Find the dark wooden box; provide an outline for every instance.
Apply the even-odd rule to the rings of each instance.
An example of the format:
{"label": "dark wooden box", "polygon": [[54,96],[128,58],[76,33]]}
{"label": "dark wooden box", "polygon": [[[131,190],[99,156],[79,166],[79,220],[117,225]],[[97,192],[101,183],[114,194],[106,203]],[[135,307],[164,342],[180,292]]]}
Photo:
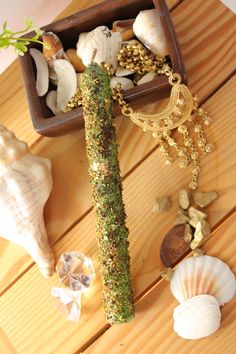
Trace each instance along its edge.
{"label": "dark wooden box", "polygon": [[[83,11],[72,15],[66,18],[50,24],[42,28],[45,31],[52,31],[59,36],[64,46],[65,50],[72,47],[76,48],[79,33],[91,31],[96,27],[102,25],[106,25],[111,28],[112,21],[117,20],[135,18],[141,10],[148,9],[156,7],[158,16],[163,26],[169,49],[173,70],[181,74],[184,83],[186,80],[186,74],[176,36],[168,10],[164,0],[107,0],[107,1]],[[83,128],[83,116],[81,107],[69,112],[54,116],[45,104],[45,97],[39,98],[36,91],[35,78],[35,71],[30,54],[27,52],[20,60],[32,121],[35,129],[39,134],[47,136],[56,136],[64,134],[72,130]],[[125,98],[135,107],[137,102],[139,103],[145,101],[139,99],[144,98],[146,103],[169,96],[171,88],[166,77],[162,76],[144,84],[125,91]]]}

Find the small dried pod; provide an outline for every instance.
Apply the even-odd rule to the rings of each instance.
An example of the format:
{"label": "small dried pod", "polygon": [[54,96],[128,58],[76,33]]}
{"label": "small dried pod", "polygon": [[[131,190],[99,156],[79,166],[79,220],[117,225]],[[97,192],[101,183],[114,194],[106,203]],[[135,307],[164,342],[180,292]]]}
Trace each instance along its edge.
{"label": "small dried pod", "polygon": [[118,77],[114,76],[115,77],[112,77],[110,81],[110,85],[112,89],[115,88],[118,83],[120,83],[123,90],[126,90],[131,88],[135,86],[134,85],[133,81],[127,78],[122,77]]}
{"label": "small dried pod", "polygon": [[54,62],[55,60],[59,59],[63,59],[68,60],[68,59],[64,51],[63,45],[62,44],[59,38],[55,33],[51,32],[45,32],[42,36],[42,40],[47,45],[43,47],[43,54],[49,66],[53,68]]}
{"label": "small dried pod", "polygon": [[214,296],[217,299],[219,306],[223,305],[231,300],[235,296],[236,285],[235,276],[226,263],[215,257],[204,255],[197,257],[189,257],[177,265],[170,282],[170,288],[173,295],[180,303],[182,303],[194,296],[199,295],[206,294]]}
{"label": "small dried pod", "polygon": [[80,73],[85,71],[86,68],[82,61],[80,57],[78,57],[76,49],[71,48],[66,51],[66,54],[70,62],[73,66],[76,72]]}
{"label": "small dried pod", "polygon": [[100,65],[100,64],[104,63],[112,66],[115,71],[117,67],[117,57],[122,45],[122,38],[120,32],[113,32],[109,30],[106,26],[99,26],[92,31],[86,34],[80,34],[79,39],[77,45],[77,54],[82,60],[83,64],[87,67],[92,61]]}
{"label": "small dried pod", "polygon": [[170,229],[166,236],[164,238],[161,245],[160,250],[160,257],[162,262],[166,267],[170,267],[174,266],[177,261],[190,249],[189,245],[185,242],[184,238],[185,232],[185,226],[186,225],[182,224],[181,225],[177,225]]}
{"label": "small dried pod", "polygon": [[36,88],[37,92],[40,97],[45,95],[47,93],[49,85],[49,71],[47,63],[44,58],[44,57],[41,52],[37,49],[33,48],[30,49],[30,54],[34,60],[36,67]]}
{"label": "small dried pod", "polygon": [[221,320],[221,314],[219,306],[217,300],[213,296],[207,295],[198,295],[193,297],[185,302],[177,306],[174,310],[173,316],[174,320],[174,331],[181,337],[185,339],[189,339],[194,340],[202,338],[209,336],[214,333],[219,329]]}
{"label": "small dried pod", "polygon": [[134,38],[133,24],[135,20],[133,19],[129,19],[127,20],[121,20],[115,21],[113,22],[112,31],[116,32],[120,32],[122,37],[122,41],[126,41],[130,40]]}
{"label": "small dried pod", "polygon": [[54,65],[55,73],[56,71],[58,79],[57,96],[57,107],[64,112],[66,112],[66,107],[68,103],[71,99],[75,93],[77,89],[77,78],[76,73],[71,63],[68,61],[61,59],[57,59],[59,60],[55,60]]}
{"label": "small dried pod", "polygon": [[190,219],[189,222],[192,226],[196,228],[198,222],[206,219],[207,218],[207,214],[201,211],[196,208],[191,206],[188,210],[188,214]]}
{"label": "small dried pod", "polygon": [[137,85],[141,85],[151,81],[157,77],[157,75],[155,73],[151,72],[148,73],[141,77],[142,78],[137,81]]}
{"label": "small dried pod", "polygon": [[193,195],[194,202],[199,206],[203,208],[207,206],[213,202],[218,196],[219,195],[215,192],[195,192]]}
{"label": "small dried pod", "polygon": [[145,46],[147,48],[153,52],[157,56],[163,57],[169,54],[167,39],[166,38],[161,24],[158,20],[155,8],[150,10],[145,10],[140,12],[136,18],[133,27],[134,32],[136,36]]}
{"label": "small dried pod", "polygon": [[54,115],[58,115],[64,112],[57,106],[57,91],[53,90],[51,91],[49,91],[46,97],[46,103],[48,107],[54,114]]}

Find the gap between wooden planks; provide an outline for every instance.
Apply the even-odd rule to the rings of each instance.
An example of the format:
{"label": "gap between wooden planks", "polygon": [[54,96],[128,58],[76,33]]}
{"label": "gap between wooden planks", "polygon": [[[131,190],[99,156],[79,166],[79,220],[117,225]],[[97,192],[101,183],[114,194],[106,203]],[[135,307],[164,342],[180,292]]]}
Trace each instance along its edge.
{"label": "gap between wooden planks", "polygon": [[[23,85],[23,81],[18,60],[17,59],[0,77],[0,88],[1,94],[0,98],[1,116],[1,123],[5,125],[8,129],[13,130],[19,138],[25,141],[30,145],[36,142],[39,136],[34,130],[31,121],[30,114],[29,114],[27,101]],[[102,2],[101,0],[89,0],[91,1],[83,0],[73,0],[71,3],[62,13],[57,19],[63,18],[77,12]],[[177,5],[181,0],[167,0],[168,7],[171,9]]]}
{"label": "gap between wooden planks", "polygon": [[[235,353],[236,343],[235,331],[236,319],[236,297],[222,308],[222,320],[220,329],[210,337],[195,341],[185,340],[177,336],[173,330],[173,319],[172,317],[174,308],[178,303],[171,294],[168,282],[160,281],[157,285],[138,302],[136,306],[136,316],[135,320],[126,325],[110,327],[106,332],[85,351],[86,354],[99,353],[115,354],[138,353],[146,354],[150,353],[167,354],[179,353],[180,354],[208,354],[212,353],[216,354],[220,354],[224,353],[231,354]],[[232,271],[236,274],[236,256],[235,252],[236,244],[235,234],[236,222],[236,214],[233,214],[227,221],[217,229],[203,247],[207,254],[218,257],[224,261],[231,267]]]}
{"label": "gap between wooden planks", "polygon": [[[173,11],[173,18],[176,25],[176,29],[183,51],[187,68],[189,72],[189,84],[193,91],[198,93],[203,100],[208,96],[232,73],[233,52],[236,58],[236,47],[231,35],[235,32],[236,26],[235,16],[219,2],[214,2],[214,10],[209,17],[210,5],[203,1],[200,9],[195,9],[196,5],[192,2],[185,1]],[[53,244],[59,239],[82,218],[87,214],[91,207],[89,180],[87,170],[87,161],[84,140],[84,132],[80,131],[61,137],[52,139],[43,137],[34,147],[32,151],[52,160],[53,166],[54,185],[52,194],[47,204],[45,214],[48,233]],[[156,145],[155,141],[149,134],[145,134],[131,122],[123,118],[117,120],[118,130],[118,139],[120,143],[120,155],[122,176],[127,175],[149,154]],[[32,264],[30,257],[20,248],[1,239],[0,243],[1,249],[1,264],[4,264],[4,270],[0,277],[0,290],[4,291],[26,271]],[[228,60],[227,65],[215,72],[218,61],[221,57]],[[223,35],[215,38],[214,45],[208,43],[212,36],[220,31]],[[155,104],[144,109],[155,110],[160,104]],[[197,32],[201,33],[201,41],[195,38]],[[202,64],[203,58],[207,58],[208,62]],[[194,26],[190,27],[190,16]],[[14,265],[11,259],[14,253]],[[189,14],[194,10],[192,18]],[[214,75],[214,81],[212,77],[212,70]],[[199,58],[196,63],[195,57]],[[202,17],[206,20],[201,21]],[[218,52],[215,54],[216,48]]]}
{"label": "gap between wooden planks", "polygon": [[[84,295],[81,321],[78,325],[66,322],[54,305],[50,295],[51,286],[60,284],[55,276],[48,280],[43,279],[39,273],[35,265],[19,279],[1,298],[0,316],[3,330],[18,351],[25,354],[34,352],[41,353],[71,353],[85,345],[106,327],[101,300],[100,280],[97,278],[88,294]],[[189,181],[189,171],[182,172],[175,163],[169,170],[160,164],[160,152],[156,149],[124,182],[124,198],[127,210],[130,233],[132,268],[132,275],[136,297],[143,293],[146,288],[160,277],[161,263],[159,257],[160,244],[163,237],[173,224],[177,207],[177,194],[179,189]],[[214,122],[208,130],[209,139],[218,145],[216,151],[204,158],[204,165],[202,170],[201,185],[201,190],[218,190],[220,197],[209,207],[209,219],[212,226],[221,220],[235,205],[236,192],[234,175],[236,167],[231,155],[232,147],[235,143],[234,138],[235,123],[234,114],[234,106],[236,91],[236,75],[208,101],[204,106],[212,115]],[[57,259],[63,251],[79,250],[93,259],[98,274],[98,265],[93,216],[92,212],[54,246]],[[168,193],[172,196],[174,203],[172,210],[166,214],[157,215],[151,213],[152,206],[155,196]]]}

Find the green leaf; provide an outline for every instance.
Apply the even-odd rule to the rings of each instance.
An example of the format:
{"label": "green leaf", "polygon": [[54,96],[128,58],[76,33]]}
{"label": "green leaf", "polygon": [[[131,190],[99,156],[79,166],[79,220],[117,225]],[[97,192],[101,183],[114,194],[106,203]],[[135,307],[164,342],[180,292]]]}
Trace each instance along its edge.
{"label": "green leaf", "polygon": [[24,20],[25,25],[30,28],[30,27],[34,26],[33,20],[31,18],[27,17],[25,17]]}
{"label": "green leaf", "polygon": [[20,49],[16,47],[15,46],[15,51],[18,55],[23,56],[24,54],[24,52]]}
{"label": "green leaf", "polygon": [[3,33],[7,28],[7,22],[6,20],[3,24]]}

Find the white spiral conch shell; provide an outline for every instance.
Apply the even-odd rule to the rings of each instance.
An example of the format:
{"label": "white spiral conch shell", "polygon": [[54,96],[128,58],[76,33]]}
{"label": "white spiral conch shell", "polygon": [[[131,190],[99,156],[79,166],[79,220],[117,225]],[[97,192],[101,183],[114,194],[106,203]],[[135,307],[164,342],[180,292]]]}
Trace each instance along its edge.
{"label": "white spiral conch shell", "polygon": [[174,322],[174,330],[181,338],[196,340],[210,335],[217,331],[220,325],[221,318],[221,314],[219,306],[217,300],[213,296],[207,295],[197,295],[176,307],[173,314]]}
{"label": "white spiral conch shell", "polygon": [[2,125],[0,125],[0,211],[1,215],[0,222],[0,235],[4,238],[17,244],[23,246],[37,264],[42,274],[46,277],[52,275],[54,268],[54,258],[53,253],[48,241],[43,215],[43,210],[52,188],[51,163],[48,159],[35,156],[29,152],[27,144],[17,139],[14,134],[8,130]]}
{"label": "white spiral conch shell", "polygon": [[[122,42],[122,35],[118,32],[113,32],[109,30],[106,26],[99,26],[92,31],[86,34],[81,32],[77,45],[77,54],[81,59],[84,65],[88,66],[92,61],[98,64],[104,63],[108,64],[112,64],[114,71],[117,67],[117,55],[120,50]],[[96,54],[94,57],[94,52]]]}
{"label": "white spiral conch shell", "polygon": [[178,265],[175,270],[171,279],[170,284],[171,291],[174,297],[181,303],[182,303],[194,296],[199,295],[206,294],[214,296],[217,300],[220,306],[230,301],[235,296],[236,286],[235,276],[226,263],[215,257],[204,255],[205,256],[193,257],[189,257]]}
{"label": "white spiral conch shell", "polygon": [[136,36],[145,46],[147,48],[152,51],[156,55],[162,57],[168,55],[168,48],[167,39],[165,35],[161,24],[157,17],[156,8],[151,10],[145,10],[140,12],[136,18],[133,26],[133,30]]}

